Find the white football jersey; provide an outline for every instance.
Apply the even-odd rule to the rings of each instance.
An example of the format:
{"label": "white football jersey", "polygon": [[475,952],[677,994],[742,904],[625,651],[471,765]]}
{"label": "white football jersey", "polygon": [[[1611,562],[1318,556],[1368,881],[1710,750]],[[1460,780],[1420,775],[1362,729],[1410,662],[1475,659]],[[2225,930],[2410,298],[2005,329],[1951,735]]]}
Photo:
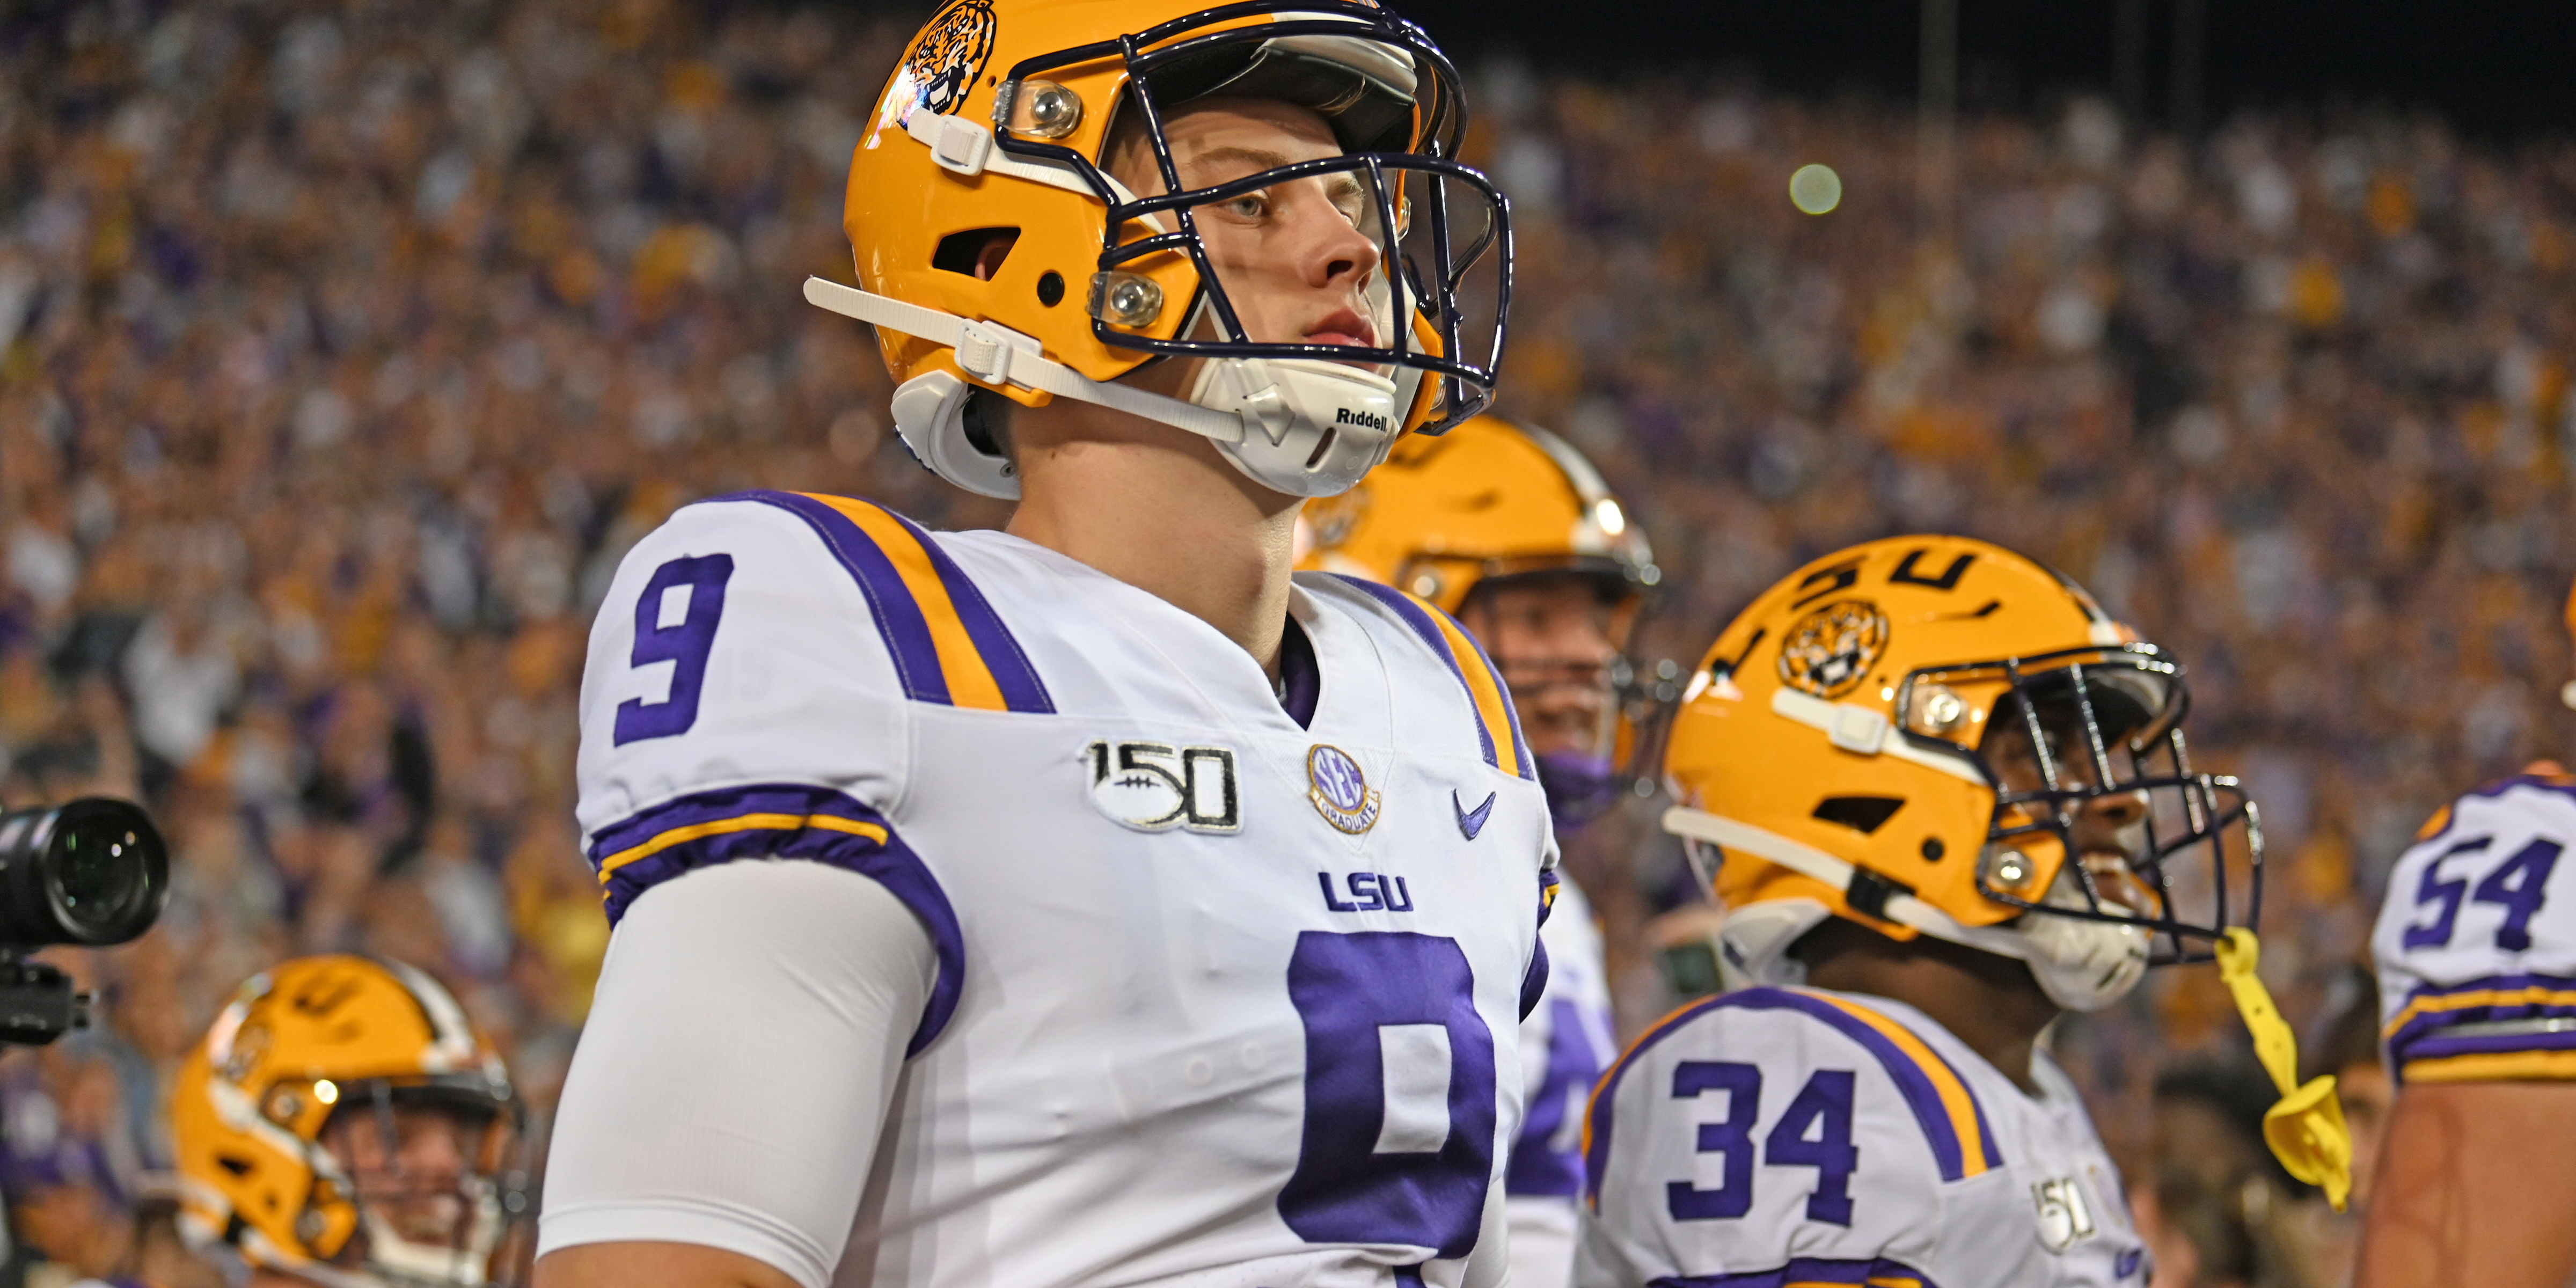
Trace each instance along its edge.
{"label": "white football jersey", "polygon": [[1319,574],[1297,576],[1289,608],[1311,657],[1302,727],[1252,657],[1199,618],[1077,562],[1000,532],[929,533],[865,501],[754,491],[687,506],[626,556],[593,632],[583,690],[579,815],[612,919],[655,883],[729,859],[789,856],[866,873],[906,903],[930,932],[939,967],[861,1207],[835,1285],[1454,1285],[1502,1186],[1524,1085],[1514,1030],[1544,978],[1537,924],[1555,857],[1544,802],[1498,675],[1451,619],[1398,592]]}
{"label": "white football jersey", "polygon": [[2129,1217],[2119,1177],[2070,1082],[2045,1054],[2035,1054],[2033,1097],[1923,1014],[1894,1000],[1817,990],[1758,987],[1699,1000],[1644,1032],[1604,1079],[1592,1102],[1587,1133],[1589,1192],[1578,1282],[1590,1288],[1631,1288],[1650,1283],[2013,1288],[2145,1285],[2150,1265]]}
{"label": "white football jersey", "polygon": [[1564,1288],[1570,1282],[1584,1169],[1581,1142],[1584,1113],[1592,1087],[1618,1051],[1599,926],[1578,886],[1562,882],[1553,912],[1541,930],[1550,970],[1539,1004],[1520,1025],[1526,1111],[1522,1131],[1512,1148],[1506,1186],[1511,1205],[1512,1281],[1515,1288]]}
{"label": "white football jersey", "polygon": [[2576,885],[2576,876],[2555,878],[2563,851],[2576,843],[2576,779],[2547,763],[2465,795],[2435,815],[2393,868],[2373,939],[2389,1065],[2400,1081],[2530,1080],[2576,1078]]}

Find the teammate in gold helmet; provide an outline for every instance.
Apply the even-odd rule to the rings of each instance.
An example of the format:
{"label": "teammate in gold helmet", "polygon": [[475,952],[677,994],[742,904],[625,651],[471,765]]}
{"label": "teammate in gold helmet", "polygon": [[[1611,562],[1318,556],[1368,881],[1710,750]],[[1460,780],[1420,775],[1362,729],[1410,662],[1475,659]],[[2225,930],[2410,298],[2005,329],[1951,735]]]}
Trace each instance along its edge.
{"label": "teammate in gold helmet", "polygon": [[500,1059],[475,1031],[453,997],[429,976],[406,965],[351,956],[292,959],[244,982],[182,1067],[170,1100],[184,1230],[198,1243],[229,1243],[252,1269],[251,1283],[266,1288],[470,1288],[485,1283],[504,1221],[503,1167],[514,1140],[520,1110]]}
{"label": "teammate in gold helmet", "polygon": [[[2576,876],[2557,875],[2564,852],[2576,843],[2576,776],[2545,760],[2465,794],[2438,812],[2392,868],[2371,948],[2378,973],[2385,1062],[2398,1084],[2378,1162],[2355,1280],[2366,1288],[2453,1282],[2509,1288],[2558,1288],[2576,1279],[2576,1228],[2564,1219],[2565,1197],[2576,1179],[2576,990]],[[2576,638],[2576,594],[2565,608],[2569,632]],[[2576,708],[2576,681],[2560,697]]]}
{"label": "teammate in gold helmet", "polygon": [[[1355,489],[1309,506],[1302,565],[1398,586],[1456,615],[1500,670],[1517,709],[1560,837],[1598,813],[1634,778],[1619,753],[1636,746],[1633,685],[1623,653],[1641,606],[1660,578],[1643,532],[1580,452],[1542,429],[1484,415],[1439,436],[1407,439]],[[1528,1111],[1505,1179],[1511,1214],[1512,1282],[1522,1288],[1560,1288],[1570,1281],[1582,1167],[1577,1138],[1584,1096],[1616,1049],[1601,935],[1581,889],[1562,878],[1555,907],[1542,932],[1550,966],[1544,996],[1520,1027]]]}
{"label": "teammate in gold helmet", "polygon": [[1620,722],[1635,694],[1625,651],[1638,615],[1661,579],[1644,532],[1581,452],[1544,430],[1486,415],[1440,436],[1408,439],[1353,492],[1308,506],[1300,566],[1357,576],[1410,591],[1458,617],[1504,674],[1560,828],[1596,815],[1630,780],[1619,760],[1637,743],[1637,728]]}
{"label": "teammate in gold helmet", "polygon": [[[1596,1090],[1586,1132],[1591,1204],[1582,1283],[1696,1281],[1704,1274],[1824,1278],[1813,1266],[1855,1267],[1870,1280],[2038,1286],[2143,1282],[2149,1271],[2116,1175],[2073,1086],[2037,1041],[2061,1012],[2098,1010],[2130,992],[2152,963],[2217,960],[2284,1095],[2265,1128],[2287,1168],[2343,1203],[2350,1151],[2328,1077],[2294,1088],[2294,1043],[2253,973],[2261,884],[2261,832],[2241,784],[2191,767],[2181,730],[2189,705],[2182,667],[2054,571],[2014,552],[1962,537],[1877,540],[1826,556],[1769,588],[1720,635],[1692,679],[1667,752],[1667,829],[1685,839],[1722,903],[1721,960],[1733,990],[1682,1009],[1642,1035]],[[1702,1093],[1726,1091],[1721,1126]]]}

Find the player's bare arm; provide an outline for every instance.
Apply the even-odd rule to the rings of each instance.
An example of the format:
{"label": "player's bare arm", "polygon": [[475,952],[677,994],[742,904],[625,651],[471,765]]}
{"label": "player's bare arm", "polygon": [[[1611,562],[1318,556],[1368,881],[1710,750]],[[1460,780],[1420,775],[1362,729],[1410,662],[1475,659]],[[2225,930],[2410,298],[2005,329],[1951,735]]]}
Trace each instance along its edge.
{"label": "player's bare arm", "polygon": [[2386,1128],[2373,1201],[2367,1216],[2356,1283],[2362,1288],[2432,1288],[2436,1285],[2475,1284],[2489,1288],[2562,1288],[2576,1277],[2576,1224],[2567,1220],[2568,1196],[2576,1191],[2576,1154],[2555,1144],[2576,1139],[2576,1083],[2481,1082],[2411,1084],[2399,1096]]}
{"label": "player's bare arm", "polygon": [[[2390,871],[2386,900],[2373,935],[2386,1063],[2397,1085],[2381,1148],[2359,1255],[2357,1282],[2367,1288],[2464,1283],[2558,1288],[2576,1278],[2576,1226],[2566,1220],[2567,1195],[2576,1188],[2576,1030],[2576,898],[2562,854],[2576,839],[2576,777],[2545,760],[2466,793],[2436,813]],[[2576,596],[2570,596],[2566,622],[2576,636]],[[2576,707],[2576,683],[2561,698]]]}

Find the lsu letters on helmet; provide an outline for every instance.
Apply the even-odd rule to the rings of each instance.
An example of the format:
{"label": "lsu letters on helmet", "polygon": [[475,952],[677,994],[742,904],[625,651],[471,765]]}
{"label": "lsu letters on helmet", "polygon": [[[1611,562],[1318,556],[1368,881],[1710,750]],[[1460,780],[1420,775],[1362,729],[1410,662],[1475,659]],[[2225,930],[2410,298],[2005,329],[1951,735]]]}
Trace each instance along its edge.
{"label": "lsu letters on helmet", "polygon": [[[1661,579],[1646,538],[1587,458],[1550,432],[1488,415],[1468,420],[1439,437],[1412,437],[1394,447],[1386,463],[1345,494],[1309,504],[1300,522],[1308,544],[1299,565],[1398,586],[1457,616],[1478,590],[1522,577],[1576,575],[1592,582],[1609,614],[1605,635],[1623,654],[1638,614]],[[1561,821],[1578,820],[1608,804],[1632,777],[1621,772],[1669,702],[1655,704],[1637,682],[1634,667],[1622,656],[1600,679],[1613,691],[1599,745],[1581,757],[1539,756],[1553,811]],[[1514,664],[1488,639],[1481,642],[1508,677]]]}
{"label": "lsu letters on helmet", "polygon": [[[1510,296],[1510,246],[1505,202],[1491,182],[1454,160],[1467,121],[1456,69],[1416,26],[1360,0],[1251,0],[1209,8],[1200,0],[951,0],[916,37],[885,88],[851,163],[844,216],[861,290],[809,277],[808,301],[874,324],[896,389],[892,409],[899,435],[918,459],[951,483],[988,496],[1017,497],[1015,470],[980,422],[978,400],[996,395],[1033,407],[1060,396],[1098,403],[1208,437],[1250,478],[1288,495],[1325,496],[1350,487],[1407,430],[1437,433],[1488,405]],[[1285,182],[1337,173],[1361,182],[1368,213],[1357,221],[1382,252],[1370,286],[1378,344],[1250,343],[1190,211]],[[1275,168],[1203,189],[1181,191],[1163,116],[1195,99],[1217,94],[1283,100],[1313,109],[1332,125],[1346,154]],[[1142,200],[1103,169],[1113,132],[1131,131],[1149,146],[1169,192]],[[1185,400],[1111,382],[1158,357],[1202,360]],[[975,265],[997,243],[1008,247],[987,280]]]}
{"label": "lsu letters on helmet", "polygon": [[[2259,917],[2261,841],[2256,811],[2235,779],[2191,772],[2180,728],[2188,703],[2181,665],[2106,614],[2081,587],[2020,554],[1968,538],[1925,536],[1876,540],[1820,559],[1768,589],[1723,632],[1688,685],[1667,752],[1667,778],[1680,804],[1664,820],[1704,864],[1716,848],[1713,884],[1725,914],[1719,952],[1730,975],[1768,984],[1799,981],[1789,946],[1827,916],[1843,917],[1902,941],[1922,933],[2026,961],[2045,993],[2066,1009],[2095,1010],[2125,995],[2151,963],[2210,959],[2210,942]],[[2125,872],[2074,860],[2077,818],[2123,796],[2139,811],[2119,832]],[[2015,791],[1988,751],[2006,720],[2028,734],[2041,781]]]}
{"label": "lsu letters on helmet", "polygon": [[[184,1230],[198,1243],[230,1242],[247,1261],[334,1288],[482,1285],[504,1224],[498,1177],[520,1111],[499,1056],[476,1034],[456,1000],[429,976],[407,965],[332,954],[291,960],[244,982],[183,1066],[173,1089],[172,1118]],[[324,1143],[327,1126],[360,1115],[357,1130],[381,1129],[390,1155],[395,1107],[414,1104],[444,1106],[473,1127],[454,1201],[460,1215],[448,1244],[410,1240],[360,1193],[352,1164]]]}

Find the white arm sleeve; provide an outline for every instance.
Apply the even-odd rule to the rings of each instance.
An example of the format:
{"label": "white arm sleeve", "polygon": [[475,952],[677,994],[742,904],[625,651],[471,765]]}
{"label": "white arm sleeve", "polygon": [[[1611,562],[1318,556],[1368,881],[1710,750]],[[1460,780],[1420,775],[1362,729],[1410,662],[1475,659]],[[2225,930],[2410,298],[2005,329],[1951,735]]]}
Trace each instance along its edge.
{"label": "white arm sleeve", "polygon": [[937,969],[931,938],[914,914],[876,881],[815,862],[736,861],[690,872],[646,891],[627,912],[613,937],[552,1132],[538,1251],[608,1241],[675,1241],[721,1248],[770,1264],[809,1288],[825,1288],[849,1237],[909,1039],[921,1020]]}

